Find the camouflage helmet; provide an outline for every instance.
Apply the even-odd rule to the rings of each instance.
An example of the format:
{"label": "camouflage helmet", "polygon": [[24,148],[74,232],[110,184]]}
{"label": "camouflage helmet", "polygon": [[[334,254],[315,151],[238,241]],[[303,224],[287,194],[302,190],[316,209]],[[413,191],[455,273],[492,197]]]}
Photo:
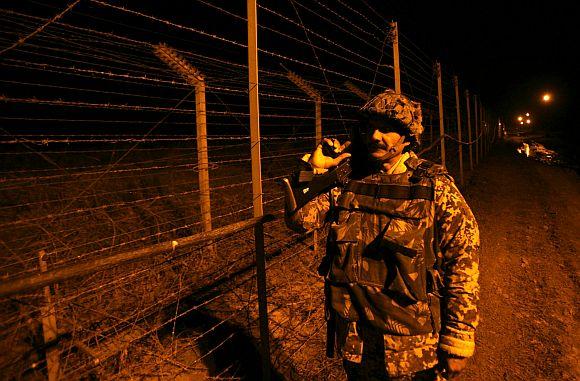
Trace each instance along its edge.
{"label": "camouflage helmet", "polygon": [[361,114],[368,117],[384,119],[386,121],[394,121],[415,140],[417,144],[420,144],[420,136],[424,129],[422,125],[422,115],[420,103],[411,100],[403,94],[397,94],[393,89],[388,89],[383,92],[370,99],[360,110]]}

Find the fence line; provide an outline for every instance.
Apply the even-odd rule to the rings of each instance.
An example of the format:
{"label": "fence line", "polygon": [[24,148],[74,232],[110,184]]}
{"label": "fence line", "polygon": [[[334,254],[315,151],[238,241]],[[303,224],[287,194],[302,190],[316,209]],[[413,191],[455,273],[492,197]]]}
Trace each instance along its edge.
{"label": "fence line", "polygon": [[[24,372],[71,377],[103,374],[111,378],[130,376],[144,372],[168,378],[183,374],[210,379],[267,378],[271,371],[304,379],[341,379],[338,363],[325,359],[322,329],[324,322],[321,280],[313,270],[323,255],[324,232],[314,230],[303,235],[289,234],[280,218],[262,228],[263,215],[283,216],[283,198],[275,181],[292,171],[293,161],[309,151],[323,136],[346,137],[350,126],[358,122],[357,111],[365,99],[391,86],[422,104],[424,132],[421,156],[444,164],[464,184],[464,145],[469,148],[470,170],[483,159],[498,136],[494,113],[472,92],[403,33],[364,1],[362,6],[340,1],[335,9],[318,0],[291,0],[288,5],[247,3],[248,18],[240,5],[198,0],[190,19],[151,11],[146,4],[120,6],[103,0],[90,0],[91,7],[73,3],[64,21],[53,17],[63,9],[40,6],[34,13],[24,9],[0,10],[7,22],[0,32],[4,90],[0,144],[5,165],[0,172],[1,247],[5,254],[0,261],[0,349],[19,342],[20,349],[0,361],[0,371],[18,379]],[[205,75],[194,84],[186,73],[167,69],[153,49],[160,43],[170,44],[181,60]],[[242,348],[244,359],[237,363],[231,348]],[[35,332],[53,330],[56,324],[56,336],[38,337]],[[262,363],[261,371],[246,369],[242,363]],[[231,27],[217,32],[212,22]],[[238,53],[250,50],[250,62]],[[202,206],[210,194],[212,208]],[[236,235],[220,235],[234,228]],[[247,31],[250,43],[240,40]]]}

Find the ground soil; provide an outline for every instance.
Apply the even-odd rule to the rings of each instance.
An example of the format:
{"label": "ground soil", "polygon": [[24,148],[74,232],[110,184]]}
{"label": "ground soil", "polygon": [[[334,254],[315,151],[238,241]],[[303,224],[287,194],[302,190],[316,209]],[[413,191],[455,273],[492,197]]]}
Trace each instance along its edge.
{"label": "ground soil", "polygon": [[580,379],[578,344],[580,339],[576,322],[578,317],[578,258],[580,223],[580,182],[578,174],[573,170],[541,164],[516,153],[513,145],[505,144],[495,148],[477,168],[464,192],[478,220],[481,234],[481,320],[477,335],[476,353],[460,380],[573,380]]}

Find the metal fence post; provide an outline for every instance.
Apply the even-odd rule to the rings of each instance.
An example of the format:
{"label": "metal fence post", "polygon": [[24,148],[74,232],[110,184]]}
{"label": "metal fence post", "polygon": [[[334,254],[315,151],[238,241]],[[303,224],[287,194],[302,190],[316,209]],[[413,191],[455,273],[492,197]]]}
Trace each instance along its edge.
{"label": "metal fence post", "polygon": [[491,126],[489,122],[489,116],[487,112],[486,115],[486,131],[487,135],[486,146],[486,154],[488,153],[490,148],[492,135],[491,132]]}
{"label": "metal fence post", "polygon": [[262,380],[270,380],[270,353],[269,330],[268,310],[267,299],[267,287],[265,261],[264,234],[263,222],[258,222],[255,227],[254,232],[256,259],[256,272],[258,299],[259,328],[260,336],[260,344],[262,355]]}
{"label": "metal fence post", "polygon": [[[58,381],[60,374],[60,354],[54,343],[58,335],[55,309],[52,298],[52,294],[50,286],[45,286],[44,289],[45,305],[40,308],[42,320],[42,327],[44,343],[49,345],[46,350],[45,354],[46,358],[48,378],[49,381]],[[44,273],[47,271],[47,264],[44,258],[46,251],[42,250],[38,253],[39,257],[40,271]]]}
{"label": "metal fence post", "polygon": [[485,149],[485,144],[487,137],[486,125],[485,121],[484,108],[482,103],[480,99],[480,110],[479,108],[480,116],[480,128],[482,132],[482,137],[480,149],[482,160],[484,156],[485,157],[486,152]]}
{"label": "metal fence post", "polygon": [[397,22],[392,22],[388,25],[390,25],[390,30],[392,42],[393,56],[394,80],[395,92],[399,94],[401,93],[401,81],[400,72],[399,53],[398,30],[398,26]]}
{"label": "metal fence post", "polygon": [[479,97],[479,129],[482,131],[483,135],[481,141],[481,146],[479,147],[479,151],[482,159],[483,159],[483,155],[485,155],[485,146],[484,146],[486,135],[485,120],[483,112],[483,102],[481,101],[481,97]]}
{"label": "metal fence post", "polygon": [[[203,231],[209,231],[212,229],[211,216],[210,188],[209,179],[209,167],[207,137],[206,108],[205,85],[205,81],[201,81],[195,86],[196,110],[196,122],[197,148],[199,171],[198,173],[199,181],[202,227]],[[211,250],[215,250],[215,246],[211,246]]]}
{"label": "metal fence post", "polygon": [[491,147],[493,136],[492,130],[492,126],[490,122],[491,120],[491,115],[487,115],[487,123],[488,133],[487,148],[487,152],[489,152]]}
{"label": "metal fence post", "polygon": [[288,70],[287,76],[291,82],[292,82],[303,91],[313,99],[315,103],[315,118],[316,146],[321,143],[322,137],[322,116],[321,112],[322,102],[322,97],[320,93],[316,90],[305,80],[297,74]]}
{"label": "metal fence post", "polygon": [[354,94],[356,95],[365,101],[365,102],[369,100],[369,98],[368,94],[364,93],[360,88],[351,82],[349,81],[344,81],[344,86]]}
{"label": "metal fence post", "polygon": [[[199,194],[200,202],[202,231],[207,232],[212,229],[209,175],[209,168],[207,138],[207,119],[206,114],[205,79],[202,73],[196,68],[189,64],[189,62],[172,48],[164,44],[157,44],[154,50],[156,55],[171,68],[178,73],[185,79],[187,83],[195,87],[196,115],[196,132],[198,167]],[[216,246],[210,244],[207,249],[214,251]]]}
{"label": "metal fence post", "polygon": [[466,116],[468,133],[469,149],[469,158],[470,170],[473,170],[473,150],[472,133],[471,126],[470,97],[469,92],[466,88],[465,92],[466,104]]}
{"label": "metal fence post", "polygon": [[479,131],[479,123],[478,102],[478,97],[475,93],[473,97],[474,101],[474,111],[475,133],[475,160],[476,166],[479,162],[479,140],[480,136]]}
{"label": "metal fence post", "polygon": [[479,102],[479,111],[480,129],[482,134],[482,138],[480,142],[480,155],[482,160],[485,154],[485,147],[484,145],[486,137],[486,128],[484,116],[484,109],[483,104],[480,97]]}
{"label": "metal fence post", "polygon": [[488,152],[490,151],[493,144],[494,138],[494,131],[492,122],[493,120],[493,115],[490,113],[488,116]]}
{"label": "metal fence post", "polygon": [[[260,142],[258,76],[257,31],[257,0],[247,0],[248,40],[249,101],[250,117],[250,131],[252,174],[252,188],[254,217],[263,217],[263,200],[261,174],[261,165]],[[264,239],[263,225],[259,222],[255,229],[255,242],[258,301],[259,323],[262,364],[262,380],[270,380],[270,354],[269,331],[267,300],[267,288],[265,266]]]}
{"label": "metal fence post", "polygon": [[315,100],[315,126],[316,142],[316,146],[321,143],[322,139],[322,98],[318,96]]}
{"label": "metal fence post", "polygon": [[457,120],[457,131],[459,143],[458,145],[459,161],[460,183],[462,185],[464,185],[463,162],[463,144],[461,143],[462,139],[462,132],[460,106],[459,86],[458,81],[458,77],[454,75],[453,80],[455,91],[456,106]]}
{"label": "metal fence post", "polygon": [[444,167],[446,162],[445,151],[445,139],[444,116],[443,98],[442,83],[442,79],[441,64],[438,62],[436,62],[436,68],[438,91],[438,96],[439,118],[440,135],[441,153],[441,163]]}

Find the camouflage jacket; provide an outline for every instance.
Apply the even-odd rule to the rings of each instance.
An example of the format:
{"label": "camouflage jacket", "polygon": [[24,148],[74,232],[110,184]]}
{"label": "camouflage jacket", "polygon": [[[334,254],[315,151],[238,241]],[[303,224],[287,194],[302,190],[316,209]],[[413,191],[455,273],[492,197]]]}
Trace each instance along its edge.
{"label": "camouflage jacket", "polygon": [[[289,227],[298,230],[322,228],[330,223],[328,252],[333,257],[333,263],[326,277],[328,289],[327,296],[329,304],[338,316],[337,333],[339,353],[348,361],[361,362],[364,343],[359,336],[357,325],[370,322],[384,334],[385,362],[389,376],[401,376],[433,367],[437,364],[436,351],[438,347],[454,355],[470,357],[474,350],[474,333],[478,320],[477,305],[479,289],[478,282],[478,262],[479,232],[474,216],[451,178],[441,166],[433,165],[428,180],[434,190],[433,201],[426,203],[417,203],[412,200],[398,200],[382,199],[378,208],[385,209],[378,213],[362,209],[362,213],[335,212],[346,204],[358,206],[363,198],[354,199],[347,189],[336,189],[313,200],[287,220]],[[357,240],[367,248],[379,241],[377,260],[382,262],[381,256],[391,256],[383,242],[401,243],[408,248],[423,251],[418,241],[430,241],[439,255],[439,273],[442,278],[443,288],[432,292],[442,299],[431,294],[420,296],[420,289],[424,287],[426,275],[416,273],[429,271],[436,261],[429,261],[427,254],[412,260],[414,266],[408,271],[409,262],[403,263],[404,271],[395,270],[396,276],[380,273],[389,271],[372,265],[373,253],[358,256],[360,262],[341,267],[346,271],[336,270],[338,263],[348,261],[349,254],[345,254],[343,247],[356,244]],[[397,175],[375,174],[364,180],[372,183],[395,182],[407,180],[422,161],[412,153],[410,159],[404,163],[407,167],[404,173]],[[420,213],[421,217],[415,225],[408,223],[406,217]],[[436,321],[428,309],[437,307]],[[357,269],[355,276],[347,274],[353,268]],[[422,231],[423,239],[416,239],[418,232]],[[386,288],[381,285],[386,279],[390,285]],[[337,250],[336,239],[342,243]],[[389,297],[393,292],[401,297]],[[424,285],[416,288],[412,283]],[[340,220],[348,219],[348,225]],[[429,230],[438,232],[430,235]]]}

